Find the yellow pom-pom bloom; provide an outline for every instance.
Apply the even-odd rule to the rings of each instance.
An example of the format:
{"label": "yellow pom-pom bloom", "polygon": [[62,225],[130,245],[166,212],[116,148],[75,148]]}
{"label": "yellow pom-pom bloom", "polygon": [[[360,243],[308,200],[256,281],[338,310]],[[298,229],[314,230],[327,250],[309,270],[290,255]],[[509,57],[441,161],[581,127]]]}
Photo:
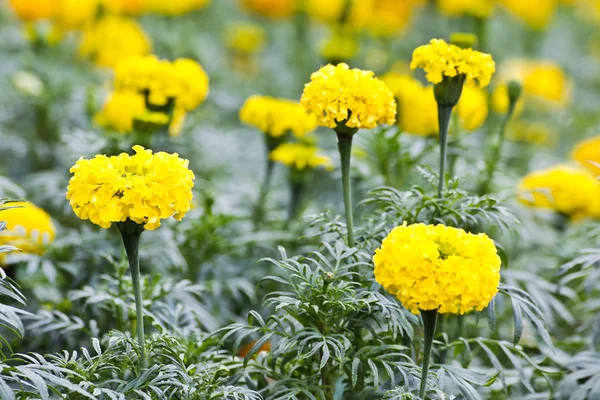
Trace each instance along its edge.
{"label": "yellow pom-pom bloom", "polygon": [[60,31],[66,31],[78,29],[95,18],[99,8],[99,0],[57,0],[57,8],[53,16],[52,21]]}
{"label": "yellow pom-pom bloom", "polygon": [[54,15],[59,4],[56,0],[9,0],[8,3],[19,19],[27,22],[31,22],[50,18]]}
{"label": "yellow pom-pom bloom", "polygon": [[95,122],[102,127],[112,129],[121,133],[128,133],[132,131],[134,120],[147,112],[144,97],[138,93],[127,91],[119,91],[113,93],[108,99],[104,105],[103,109],[95,116]]}
{"label": "yellow pom-pom bloom", "polygon": [[453,77],[464,73],[467,85],[474,85],[476,82],[480,87],[484,87],[488,85],[495,70],[495,63],[490,55],[470,49],[463,49],[457,46],[451,44],[447,44],[444,40],[438,39],[434,39],[427,45],[418,47],[413,53],[413,58],[411,64],[411,69],[423,68],[427,74],[427,78],[431,83],[436,84],[441,83],[444,77]]}
{"label": "yellow pom-pom bloom", "polygon": [[558,0],[498,0],[498,2],[509,10],[513,14],[521,19],[531,28],[537,30],[542,30],[546,28],[553,16],[558,4]]}
{"label": "yellow pom-pom bloom", "polygon": [[389,293],[397,297],[405,308],[416,314],[426,310],[436,310],[441,313],[463,314],[472,310],[481,311],[486,307],[498,291],[501,261],[493,241],[485,234],[470,234],[461,229],[439,225],[414,224],[409,226],[405,224],[393,229],[383,241],[373,258],[375,278]]}
{"label": "yellow pom-pom bloom", "polygon": [[255,127],[267,135],[277,138],[281,137],[291,132],[298,138],[302,138],[316,129],[317,122],[314,116],[308,115],[300,103],[286,99],[255,95],[248,98],[240,110],[239,116],[241,121],[246,124]]}
{"label": "yellow pom-pom bloom", "polygon": [[28,202],[14,202],[10,203],[5,203],[2,207],[16,207],[0,211],[0,221],[6,221],[6,230],[0,232],[0,245],[11,245],[16,247],[23,252],[33,254],[43,254],[47,245],[48,245],[55,239],[55,229],[50,215],[40,208]]}
{"label": "yellow pom-pom bloom", "polygon": [[91,58],[98,66],[115,67],[118,62],[126,58],[147,55],[151,50],[151,43],[139,24],[133,20],[128,18],[116,16],[105,16],[85,30],[82,39],[79,49],[80,55]]}
{"label": "yellow pom-pom bloom", "polygon": [[210,4],[210,0],[170,0],[166,1],[162,0],[146,0],[146,10],[158,14],[174,16],[182,15],[192,11],[206,8]]}
{"label": "yellow pom-pom bloom", "polygon": [[518,186],[519,201],[531,207],[549,209],[569,216],[575,220],[586,217],[599,216],[600,206],[600,185],[595,176],[584,169],[567,165],[559,165],[548,169],[531,173],[522,178]]}
{"label": "yellow pom-pom bloom", "polygon": [[581,142],[575,147],[571,155],[571,158],[576,161],[596,176],[600,176],[600,135]]}
{"label": "yellow pom-pom bloom", "polygon": [[124,222],[128,219],[138,224],[144,224],[145,229],[153,230],[161,225],[161,219],[173,216],[180,221],[190,208],[191,204],[194,175],[188,168],[188,160],[181,159],[178,155],[161,152],[154,154],[140,146],[134,146],[135,155],[131,156],[126,153],[115,156],[98,155],[90,160],[80,159],[69,171],[74,174],[70,181],[66,197],[69,201],[75,213],[79,218],[90,221],[104,228],[109,228],[114,222]]}
{"label": "yellow pom-pom bloom", "polygon": [[480,128],[485,122],[487,118],[489,109],[488,106],[488,98],[487,94],[483,89],[476,87],[465,87],[456,108],[460,122],[463,128],[468,131],[472,131]]}
{"label": "yellow pom-pom bloom", "polygon": [[260,15],[272,18],[285,18],[294,14],[298,6],[298,0],[240,0],[243,7],[250,11]]}
{"label": "yellow pom-pom bloom", "polygon": [[226,27],[225,33],[225,42],[228,48],[233,51],[242,54],[253,54],[259,52],[264,48],[266,41],[266,32],[260,25],[249,23],[236,23]]}
{"label": "yellow pom-pom bloom", "polygon": [[491,15],[494,7],[494,0],[437,0],[437,5],[441,12],[446,15],[451,16],[470,15],[481,18],[486,18]]}
{"label": "yellow pom-pom bloom", "polygon": [[374,77],[374,72],[357,69],[350,69],[347,64],[342,63],[335,66],[328,64],[311,75],[311,82],[306,84],[300,101],[307,111],[316,117],[319,124],[330,128],[336,128],[338,124],[343,122],[348,128],[369,129],[373,128],[380,124],[391,124],[395,123],[396,105],[393,95],[387,86],[380,80]]}
{"label": "yellow pom-pom bloom", "polygon": [[323,167],[329,170],[333,169],[333,162],[329,157],[319,154],[319,149],[315,146],[299,143],[283,143],[270,153],[270,159],[283,164],[294,169],[299,170],[311,169],[319,167]]}

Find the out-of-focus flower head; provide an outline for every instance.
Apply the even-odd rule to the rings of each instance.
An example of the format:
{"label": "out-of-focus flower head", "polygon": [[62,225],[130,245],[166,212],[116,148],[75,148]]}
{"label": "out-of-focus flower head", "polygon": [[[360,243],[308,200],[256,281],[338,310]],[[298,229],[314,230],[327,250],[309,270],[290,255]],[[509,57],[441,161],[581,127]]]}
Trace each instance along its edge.
{"label": "out-of-focus flower head", "polygon": [[264,16],[272,18],[287,18],[294,14],[298,8],[298,0],[240,0],[243,7],[252,12]]}
{"label": "out-of-focus flower head", "polygon": [[[510,103],[508,83],[502,82],[495,87],[491,97],[491,106],[492,110],[496,112],[501,114],[505,114],[508,112]],[[516,104],[515,108],[513,112],[516,117],[521,114],[524,108],[524,97],[520,96]]]}
{"label": "out-of-focus flower head", "polygon": [[266,43],[266,32],[260,25],[244,22],[237,22],[227,26],[225,30],[225,42],[227,47],[234,52],[242,54],[254,54],[260,52],[264,47]]}
{"label": "out-of-focus flower head", "polygon": [[309,16],[317,20],[328,23],[339,23],[346,6],[350,7],[351,12],[353,9],[353,3],[356,3],[356,0],[305,0],[305,10]]}
{"label": "out-of-focus flower head", "polygon": [[491,15],[495,4],[493,0],[437,0],[436,4],[442,13],[449,16],[470,15],[481,18],[486,18]]}
{"label": "out-of-focus flower head", "polygon": [[57,30],[63,32],[80,29],[86,24],[94,20],[99,10],[99,0],[56,0],[57,7],[52,17],[52,20]]}
{"label": "out-of-focus flower head", "polygon": [[54,15],[59,4],[58,0],[9,0],[8,3],[19,19],[26,22],[32,22],[49,19]]}
{"label": "out-of-focus flower head", "polygon": [[135,21],[129,18],[111,15],[107,15],[99,20],[92,24],[84,31],[79,49],[79,53],[84,57],[91,58],[97,65],[107,67],[115,67],[119,61],[132,57],[143,56],[150,53],[151,49],[151,43],[139,24]]}
{"label": "out-of-focus flower head", "polygon": [[146,7],[147,0],[101,0],[102,5],[105,7],[106,11],[112,14],[118,14],[122,15],[135,16],[139,15],[145,11]]}
{"label": "out-of-focus flower head", "polygon": [[118,91],[111,94],[105,103],[103,108],[95,117],[95,122],[103,128],[112,129],[120,133],[129,133],[133,131],[134,120],[147,112],[144,96],[140,93],[128,91]]}
{"label": "out-of-focus flower head", "polygon": [[364,25],[366,30],[375,36],[387,37],[395,35],[405,30],[412,19],[414,13],[415,7],[424,4],[424,0],[405,0],[401,1],[395,0],[362,0],[361,2],[367,3],[369,6],[363,16]]}
{"label": "out-of-focus flower head", "polygon": [[476,87],[470,87],[466,86],[463,90],[461,97],[457,105],[456,110],[460,121],[463,128],[468,131],[472,131],[480,128],[485,122],[487,118],[489,109],[488,106],[488,98],[487,94],[483,89]]}
{"label": "out-of-focus flower head", "polygon": [[554,14],[558,4],[558,0],[496,0],[502,5],[508,9],[513,14],[522,20],[531,28],[535,30],[542,30],[546,28],[551,20]]}
{"label": "out-of-focus flower head", "polygon": [[418,47],[413,53],[413,58],[411,64],[411,69],[423,68],[427,74],[427,78],[431,83],[436,84],[441,83],[444,77],[452,78],[461,74],[465,74],[465,82],[467,86],[478,84],[481,88],[488,85],[495,70],[495,64],[491,55],[473,50],[469,48],[465,49],[459,47],[451,44],[447,44],[444,40],[438,39],[432,39],[428,45]]}
{"label": "out-of-focus flower head", "polygon": [[337,63],[350,60],[356,55],[359,49],[359,44],[356,37],[356,33],[349,29],[345,28],[342,26],[332,28],[332,32],[329,38],[322,44],[320,51],[321,57],[329,62],[337,64]]}
{"label": "out-of-focus flower head", "polygon": [[498,292],[501,261],[493,241],[485,234],[470,234],[461,229],[439,225],[412,224],[407,226],[405,222],[391,231],[373,257],[375,279],[391,294],[397,297],[405,308],[416,314],[426,310],[436,310],[441,313],[463,314],[473,310],[482,311]]}
{"label": "out-of-focus flower head", "polygon": [[336,66],[329,64],[311,75],[311,81],[305,85],[301,100],[302,105],[308,112],[316,117],[319,125],[334,128],[343,123],[347,128],[370,129],[380,124],[391,124],[395,123],[396,104],[392,94],[388,87],[380,80],[374,77],[374,72],[357,69],[350,69],[348,65],[341,63]]}
{"label": "out-of-focus flower head", "polygon": [[163,0],[145,0],[145,9],[149,12],[165,15],[174,16],[182,15],[192,11],[204,9],[210,4],[210,0],[169,0],[167,1]]}
{"label": "out-of-focus flower head", "polygon": [[81,159],[69,170],[73,175],[70,181],[66,197],[69,201],[75,213],[79,218],[90,221],[104,228],[108,228],[114,223],[128,220],[144,225],[145,229],[153,230],[161,226],[161,220],[173,216],[180,221],[191,207],[194,174],[188,167],[188,160],[180,159],[177,153],[171,154],[160,152],[154,154],[140,146],[134,146],[135,155],[131,156],[126,153],[110,157],[99,155],[90,160]]}
{"label": "out-of-focus flower head", "polygon": [[280,163],[297,170],[311,169],[319,167],[323,167],[329,170],[333,170],[333,162],[329,157],[319,154],[319,150],[316,146],[300,143],[283,143],[270,153],[270,159]]}
{"label": "out-of-focus flower head", "polygon": [[254,126],[262,132],[270,136],[277,138],[281,137],[291,132],[298,138],[303,138],[317,128],[317,122],[315,117],[307,114],[305,110],[300,103],[288,99],[276,98],[265,96],[253,95],[246,100],[240,111],[240,120],[247,125]]}
{"label": "out-of-focus flower head", "polygon": [[597,217],[600,213],[600,184],[594,175],[582,168],[568,165],[558,165],[545,170],[533,172],[521,179],[518,186],[519,201],[524,204],[536,208],[549,209],[568,216],[575,220],[588,217]]}
{"label": "out-of-focus flower head", "polygon": [[595,136],[595,137],[585,140],[577,144],[571,154],[571,158],[584,167],[597,177],[600,177],[600,136]]}
{"label": "out-of-focus flower head", "polygon": [[[21,250],[22,252],[32,254],[44,254],[46,247],[55,239],[55,229],[50,216],[47,212],[40,208],[29,202],[13,202],[2,205],[8,209],[0,211],[0,221],[6,221],[6,230],[0,232],[0,245],[11,245]],[[4,260],[0,253],[0,262]]]}

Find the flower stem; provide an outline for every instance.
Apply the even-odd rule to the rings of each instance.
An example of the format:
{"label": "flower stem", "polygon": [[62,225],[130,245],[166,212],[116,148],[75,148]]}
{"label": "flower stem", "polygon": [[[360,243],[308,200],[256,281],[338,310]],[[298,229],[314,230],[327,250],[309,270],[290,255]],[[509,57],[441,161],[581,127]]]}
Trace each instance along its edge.
{"label": "flower stem", "polygon": [[440,161],[439,174],[438,193],[437,191],[438,198],[441,198],[443,193],[445,177],[446,158],[448,143],[448,136],[449,126],[453,108],[452,106],[447,106],[438,104],[438,118],[439,128],[440,150]]}
{"label": "flower stem", "polygon": [[139,254],[139,242],[142,231],[138,230],[132,230],[120,229],[125,250],[127,254],[133,284],[136,307],[137,329],[138,341],[140,348],[140,365],[142,369],[146,367],[146,358],[145,341],[142,297],[140,283]]}
{"label": "flower stem", "polygon": [[338,147],[341,159],[342,179],[343,193],[347,227],[348,243],[349,248],[354,246],[353,218],[351,194],[350,173],[350,166],[352,142],[352,135],[348,135],[341,133],[337,133]]}
{"label": "flower stem", "polygon": [[437,316],[437,310],[427,310],[425,311],[421,310],[421,314],[424,328],[424,348],[422,364],[422,372],[419,396],[421,399],[425,399],[427,384],[427,380],[434,337],[435,335]]}
{"label": "flower stem", "polygon": [[281,140],[277,139],[265,134],[266,165],[264,180],[261,186],[257,203],[255,206],[253,216],[253,222],[255,229],[257,228],[262,219],[264,212],[264,203],[269,192],[274,168],[274,161],[270,157],[271,152],[279,145]]}

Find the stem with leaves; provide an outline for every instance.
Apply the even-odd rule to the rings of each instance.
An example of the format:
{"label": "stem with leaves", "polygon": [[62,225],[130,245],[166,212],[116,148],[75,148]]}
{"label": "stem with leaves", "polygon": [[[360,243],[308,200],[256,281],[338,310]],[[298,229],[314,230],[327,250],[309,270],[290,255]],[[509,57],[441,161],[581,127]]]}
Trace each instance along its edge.
{"label": "stem with leaves", "polygon": [[427,385],[427,380],[433,344],[433,341],[435,334],[437,318],[437,310],[421,310],[421,314],[424,328],[424,349],[422,363],[422,372],[419,396],[423,400],[425,397]]}

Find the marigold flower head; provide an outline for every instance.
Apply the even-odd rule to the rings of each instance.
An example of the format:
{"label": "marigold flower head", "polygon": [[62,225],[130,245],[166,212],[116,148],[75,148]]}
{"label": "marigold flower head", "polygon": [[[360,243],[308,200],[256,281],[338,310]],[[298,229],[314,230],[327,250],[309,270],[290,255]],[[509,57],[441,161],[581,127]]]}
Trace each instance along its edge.
{"label": "marigold flower head", "polygon": [[270,155],[270,159],[283,164],[294,169],[299,170],[311,169],[319,167],[323,167],[329,170],[333,169],[333,162],[329,157],[319,154],[319,150],[316,146],[299,143],[285,143],[278,146]]}
{"label": "marigold flower head", "polygon": [[26,22],[32,22],[40,20],[50,19],[55,14],[58,4],[57,0],[9,0],[8,2],[12,9],[14,11],[18,18]]}
{"label": "marigold flower head", "polygon": [[40,208],[29,202],[12,202],[3,204],[7,209],[0,211],[0,221],[6,221],[6,230],[0,232],[0,245],[11,245],[16,247],[25,253],[36,254],[40,255],[44,253],[46,247],[55,239],[55,229],[50,216],[47,212]]}
{"label": "marigold flower head", "polygon": [[437,0],[437,5],[442,13],[451,16],[470,15],[481,18],[486,18],[491,15],[494,7],[494,0]]}
{"label": "marigold flower head", "polygon": [[101,0],[102,4],[109,13],[122,15],[135,16],[139,15],[144,12],[146,8],[147,0]]}
{"label": "marigold flower head", "polygon": [[375,77],[373,72],[356,69],[350,69],[347,64],[342,63],[335,66],[328,64],[311,75],[311,82],[306,84],[301,99],[301,103],[309,113],[316,116],[319,125],[335,129],[343,121],[348,128],[371,129],[382,123],[391,124],[395,123],[396,104],[391,92],[383,82]]}
{"label": "marigold flower head", "polygon": [[259,25],[251,23],[238,23],[240,22],[227,26],[225,33],[225,40],[227,47],[235,52],[243,54],[253,54],[259,52],[264,48],[266,41],[266,31]]}
{"label": "marigold flower head", "polygon": [[254,95],[248,98],[240,110],[240,120],[244,123],[255,127],[265,134],[276,138],[281,137],[290,132],[298,138],[302,138],[316,129],[317,123],[314,116],[308,115],[300,103],[288,99],[276,98],[265,96]]}
{"label": "marigold flower head", "polygon": [[498,2],[509,10],[513,14],[522,20],[533,29],[538,30],[542,30],[546,28],[553,16],[558,4],[558,0],[498,0]]}
{"label": "marigold flower head", "polygon": [[550,209],[569,216],[575,220],[587,217],[600,215],[600,185],[594,175],[582,168],[565,165],[559,165],[545,170],[533,172],[521,179],[518,186],[519,201],[524,204],[536,208]]}
{"label": "marigold flower head", "polygon": [[250,11],[260,15],[272,18],[285,18],[294,14],[298,6],[298,0],[240,0],[243,7]]}
{"label": "marigold flower head", "polygon": [[97,65],[114,68],[118,62],[124,59],[131,57],[143,56],[149,53],[151,49],[151,43],[139,24],[131,19],[124,17],[110,15],[104,17],[93,24],[89,28],[84,31],[79,49],[80,55],[91,58]]}
{"label": "marigold flower head", "polygon": [[367,3],[361,6],[365,8],[362,18],[366,30],[375,36],[384,37],[392,36],[406,29],[413,16],[415,7],[424,3],[422,0],[405,0],[401,1],[395,0],[360,0],[361,3]]}
{"label": "marigold flower head", "polygon": [[158,14],[174,16],[182,15],[192,11],[206,8],[210,4],[210,0],[170,0],[166,1],[162,0],[146,0],[146,10]]}
{"label": "marigold flower head", "polygon": [[143,95],[135,92],[125,91],[119,91],[111,94],[103,108],[95,117],[95,122],[103,128],[109,128],[121,133],[127,133],[132,132],[134,120],[146,112],[145,100]]}
{"label": "marigold flower head", "polygon": [[423,68],[427,74],[427,78],[431,83],[436,84],[441,83],[444,77],[454,77],[464,73],[467,85],[474,85],[476,82],[480,87],[484,87],[488,85],[495,70],[495,63],[490,55],[473,50],[469,48],[463,49],[457,46],[451,44],[447,44],[444,40],[438,39],[432,39],[430,44],[419,47],[414,51],[410,69]]}
{"label": "marigold flower head", "polygon": [[584,167],[597,177],[600,177],[600,136],[596,136],[578,143],[571,154],[571,158]]}
{"label": "marigold flower head", "polygon": [[375,278],[389,293],[397,297],[405,308],[416,314],[421,310],[436,310],[441,313],[463,314],[474,309],[480,311],[486,307],[498,291],[501,261],[493,241],[483,233],[475,235],[456,228],[439,225],[412,224],[407,226],[405,222],[391,231],[373,257]]}
{"label": "marigold flower head", "polygon": [[191,206],[194,173],[188,169],[188,160],[180,159],[177,153],[171,154],[160,152],[154,154],[140,146],[134,146],[135,155],[131,156],[126,153],[109,157],[100,154],[89,160],[81,158],[70,170],[73,175],[69,183],[66,197],[69,201],[75,213],[79,218],[90,221],[104,228],[108,228],[114,223],[130,220],[138,224],[144,224],[145,229],[153,230],[161,225],[161,219],[173,216],[180,221]]}

